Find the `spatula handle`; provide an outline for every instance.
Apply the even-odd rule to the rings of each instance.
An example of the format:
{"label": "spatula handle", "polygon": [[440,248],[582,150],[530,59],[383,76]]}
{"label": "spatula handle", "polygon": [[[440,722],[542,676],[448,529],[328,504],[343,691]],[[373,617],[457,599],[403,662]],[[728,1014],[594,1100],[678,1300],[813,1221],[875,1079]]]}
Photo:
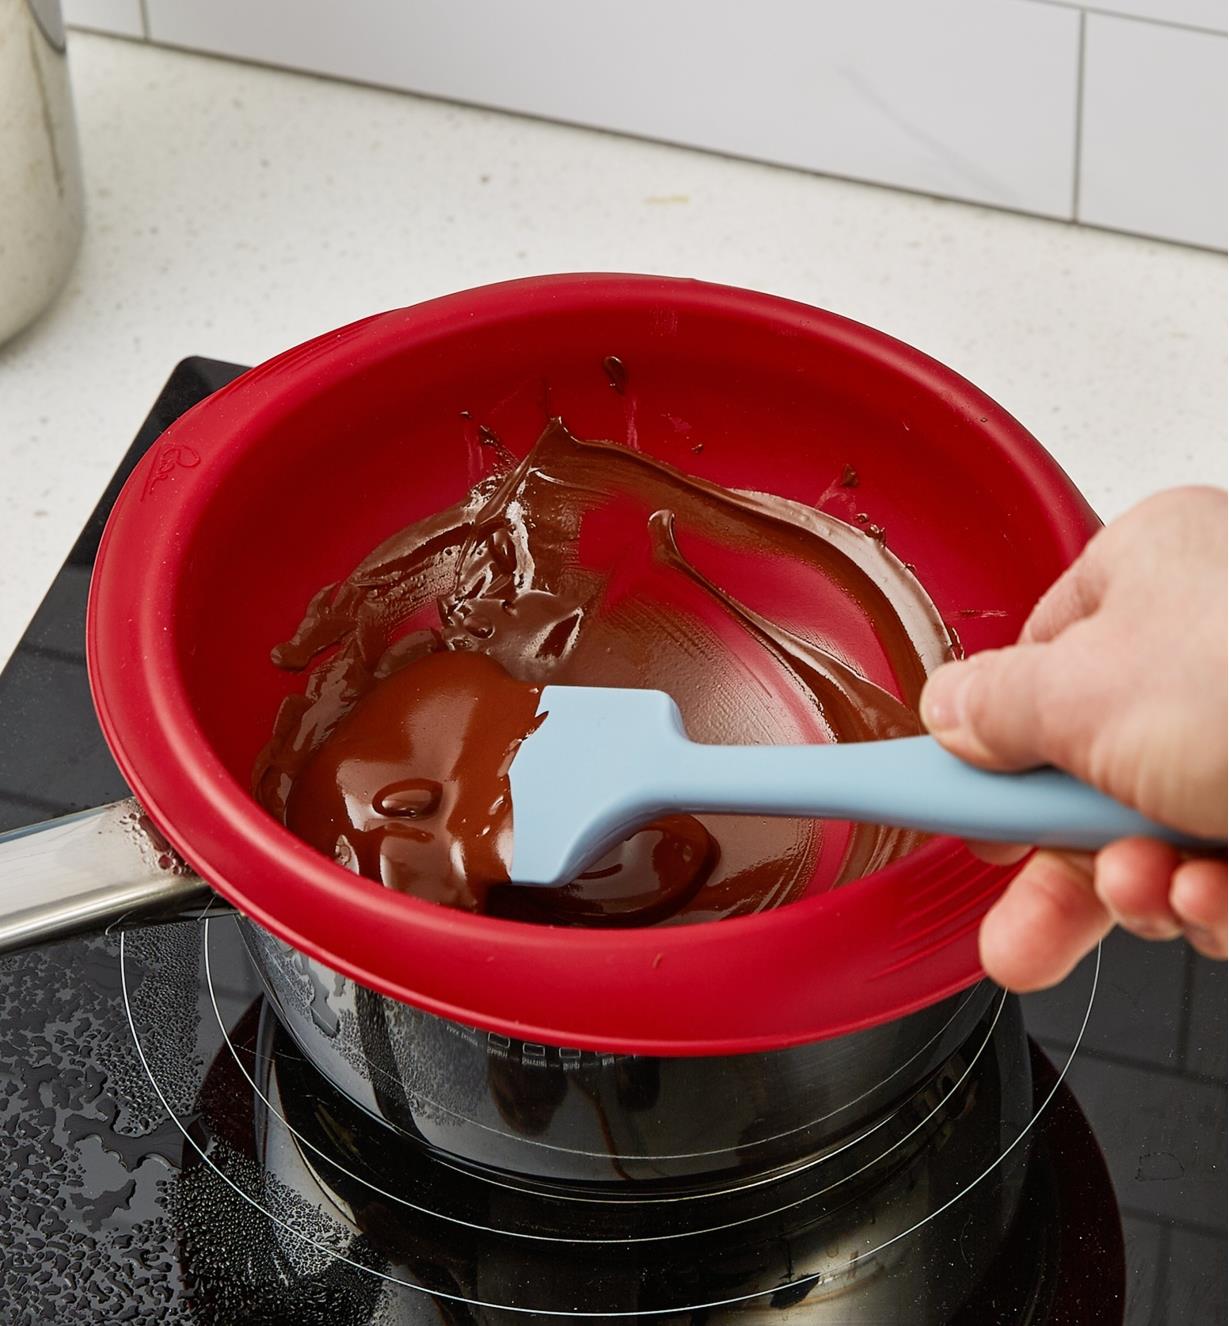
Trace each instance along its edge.
{"label": "spatula handle", "polygon": [[746,812],[878,823],[971,839],[1093,850],[1125,836],[1147,835],[1196,851],[1224,845],[1196,841],[1150,819],[1053,767],[1018,773],[994,773],[975,768],[948,752],[933,738],[924,736],[854,744],[781,746],[710,746],[684,741],[661,765],[655,788],[667,804],[695,812]]}

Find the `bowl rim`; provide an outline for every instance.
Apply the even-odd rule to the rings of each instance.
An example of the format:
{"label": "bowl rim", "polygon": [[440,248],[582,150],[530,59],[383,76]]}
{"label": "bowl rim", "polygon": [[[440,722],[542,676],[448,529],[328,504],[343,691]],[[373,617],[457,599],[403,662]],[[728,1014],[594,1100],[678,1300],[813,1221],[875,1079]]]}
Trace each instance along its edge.
{"label": "bowl rim", "polygon": [[[137,798],[170,842],[221,895],[294,948],[380,993],[454,1021],[517,1040],[596,1051],[665,1055],[708,1055],[761,1051],[825,1039],[910,1014],[981,979],[976,924],[1015,870],[980,865],[954,840],[938,839],[851,886],[755,915],[690,926],[618,930],[562,929],[455,912],[357,878],[303,843],[270,816],[223,766],[194,718],[177,660],[175,603],[192,530],[265,425],[362,361],[401,353],[465,326],[603,306],[672,308],[784,327],[869,357],[974,421],[985,446],[999,450],[1041,501],[1048,536],[1066,560],[1073,560],[1099,522],[1058,464],[1013,417],[954,371],[888,335],[844,317],[769,294],[685,279],[608,273],[584,273],[522,279],[467,290],[367,318],[311,340],[247,372],[182,416],[146,453],[123,488],[102,537],[87,611],[87,653],[91,690],[106,741]],[[962,872],[961,909],[917,961],[892,961],[891,897],[938,870]]]}

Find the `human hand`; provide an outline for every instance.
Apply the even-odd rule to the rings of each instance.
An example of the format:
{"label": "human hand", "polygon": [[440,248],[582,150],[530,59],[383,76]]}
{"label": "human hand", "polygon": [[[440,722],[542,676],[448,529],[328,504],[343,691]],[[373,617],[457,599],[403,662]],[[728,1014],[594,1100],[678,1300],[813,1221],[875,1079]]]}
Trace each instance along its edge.
{"label": "human hand", "polygon": [[[1154,495],[1100,531],[1034,608],[1015,646],[983,652],[936,670],[922,692],[921,716],[937,739],[955,754],[984,767],[1011,771],[1048,763],[1064,769],[1154,819],[1197,837],[1226,838],[1226,493],[1215,488],[1181,488]],[[1090,854],[1038,850],[981,923],[981,961],[989,976],[1014,991],[1036,990],[1057,983],[1116,923],[1146,939],[1170,939],[1181,935],[1208,957],[1226,958],[1226,859],[1189,858],[1158,840],[1129,837]],[[977,848],[983,854],[1004,861],[1003,849]]]}

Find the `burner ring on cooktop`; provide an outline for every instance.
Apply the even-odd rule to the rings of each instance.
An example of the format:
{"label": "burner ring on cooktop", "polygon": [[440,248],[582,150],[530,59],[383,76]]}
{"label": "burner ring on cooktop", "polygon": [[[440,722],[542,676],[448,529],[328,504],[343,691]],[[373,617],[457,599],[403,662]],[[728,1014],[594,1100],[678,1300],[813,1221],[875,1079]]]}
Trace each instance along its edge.
{"label": "burner ring on cooktop", "polygon": [[[503,1302],[450,1292],[442,1286],[423,1284],[362,1263],[298,1230],[258,1200],[220,1166],[172,1106],[146,1055],[129,992],[123,940],[121,935],[121,979],[129,1025],[140,1061],[167,1113],[197,1155],[231,1189],[287,1235],[354,1269],[408,1290],[482,1308],[543,1316],[572,1316],[582,1318],[645,1318],[671,1311],[712,1310],[777,1295],[776,1303],[784,1289],[799,1290],[802,1297],[832,1277],[829,1271],[804,1271],[795,1274],[787,1284],[699,1302],[680,1302],[627,1311],[613,1311],[608,1307],[592,1310],[573,1308],[561,1309],[531,1304]],[[232,1040],[219,1007],[209,965],[210,931],[229,922],[207,921],[200,928],[209,999],[230,1054],[248,1087],[299,1148],[305,1147],[335,1169],[357,1183],[372,1188],[379,1197],[403,1205],[416,1215],[461,1224],[469,1230],[496,1238],[516,1238],[535,1243],[585,1243],[574,1233],[565,1238],[535,1232],[478,1225],[412,1203],[356,1174],[293,1127],[257,1085]],[[1029,1135],[1057,1092],[1083,1037],[1095,994],[1099,964],[1098,958],[1082,1020],[1072,1051],[1043,1100],[1035,1108],[1030,1118],[994,1159],[960,1187],[948,1200],[921,1215],[919,1219],[869,1248],[863,1248],[841,1263],[841,1274],[855,1276],[860,1265],[873,1266],[883,1253],[933,1222],[986,1181]],[[680,1231],[675,1237],[693,1238],[741,1225],[777,1218],[830,1190],[820,1187],[785,1205],[746,1218],[703,1229]],[[956,1091],[986,1049],[1003,1010],[1004,1000],[997,1002],[989,1030],[961,1078],[949,1087],[925,1119],[931,1118]],[[670,1243],[669,1235],[640,1237],[619,1236],[617,1243]],[[706,1194],[688,1199],[693,1207],[706,1199],[730,1194]],[[597,1246],[611,1242],[610,1237],[590,1241]],[[857,1174],[875,1163],[874,1159],[858,1169]],[[905,1137],[911,1136],[921,1125],[916,1125]],[[863,1141],[873,1129],[854,1141]],[[321,1186],[321,1197],[329,1190]]]}

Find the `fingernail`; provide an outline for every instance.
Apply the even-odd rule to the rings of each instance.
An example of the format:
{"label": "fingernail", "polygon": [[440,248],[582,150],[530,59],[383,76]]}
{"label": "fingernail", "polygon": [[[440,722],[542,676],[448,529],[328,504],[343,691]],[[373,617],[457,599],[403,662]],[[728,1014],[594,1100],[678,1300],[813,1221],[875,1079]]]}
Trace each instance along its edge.
{"label": "fingernail", "polygon": [[970,665],[966,662],[950,663],[939,669],[929,678],[921,698],[921,716],[927,728],[935,733],[955,730],[963,726],[968,687],[971,676]]}
{"label": "fingernail", "polygon": [[1123,926],[1138,937],[1149,940],[1173,940],[1183,933],[1182,929],[1178,924],[1160,922],[1151,918],[1131,917],[1125,916],[1120,919]]}

